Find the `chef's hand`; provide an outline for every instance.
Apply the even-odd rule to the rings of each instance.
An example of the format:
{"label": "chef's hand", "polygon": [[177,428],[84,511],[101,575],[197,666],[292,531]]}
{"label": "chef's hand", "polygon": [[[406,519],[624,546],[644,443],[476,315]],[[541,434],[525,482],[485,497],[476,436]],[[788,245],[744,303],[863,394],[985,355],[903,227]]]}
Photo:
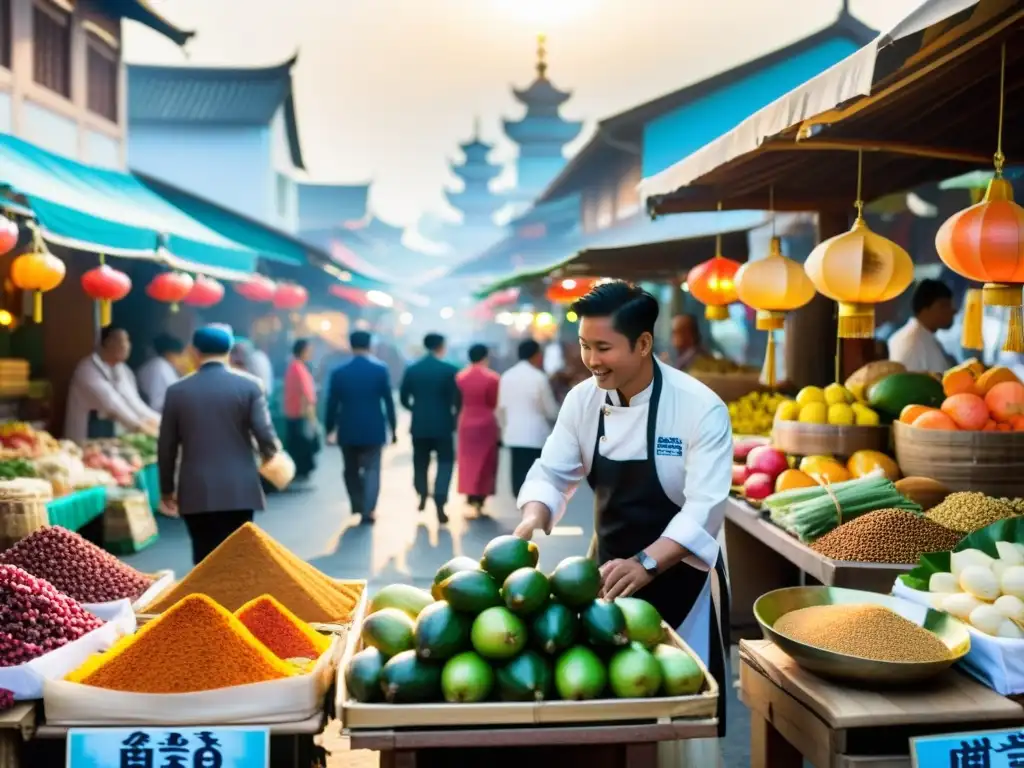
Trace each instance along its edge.
{"label": "chef's hand", "polygon": [[162,497],[158,510],[160,513],[168,517],[175,518],[181,517],[176,499],[173,495],[166,495]]}
{"label": "chef's hand", "polygon": [[602,579],[602,587],[600,596],[609,601],[619,597],[630,597],[649,584],[653,579],[640,562],[634,558],[610,560],[600,567],[600,572]]}
{"label": "chef's hand", "polygon": [[514,535],[525,540],[531,540],[535,531],[539,529],[547,533],[550,522],[550,514],[546,506],[539,502],[528,502],[523,508],[521,521],[514,531]]}

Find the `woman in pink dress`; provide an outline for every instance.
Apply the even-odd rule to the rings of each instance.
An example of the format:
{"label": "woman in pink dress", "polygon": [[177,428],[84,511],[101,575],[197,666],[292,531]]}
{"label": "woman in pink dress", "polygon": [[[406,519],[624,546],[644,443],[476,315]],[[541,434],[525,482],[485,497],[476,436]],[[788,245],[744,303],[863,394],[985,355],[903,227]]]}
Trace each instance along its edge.
{"label": "woman in pink dress", "polygon": [[468,503],[479,511],[487,497],[494,494],[498,461],[498,446],[500,434],[496,413],[500,377],[488,367],[488,350],[485,345],[475,344],[469,350],[470,365],[459,373],[456,380],[461,394],[462,404],[459,416],[457,438],[458,492],[467,496]]}

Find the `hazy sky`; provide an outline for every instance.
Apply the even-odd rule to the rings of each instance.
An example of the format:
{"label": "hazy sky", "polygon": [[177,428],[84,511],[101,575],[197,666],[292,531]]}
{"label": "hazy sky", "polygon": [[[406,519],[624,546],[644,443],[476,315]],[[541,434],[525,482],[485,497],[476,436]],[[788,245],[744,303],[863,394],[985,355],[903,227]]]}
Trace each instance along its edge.
{"label": "hazy sky", "polygon": [[[475,116],[480,116],[482,138],[497,145],[493,159],[507,162],[515,152],[501,132],[501,117],[519,118],[523,109],[512,97],[511,86],[526,87],[534,77],[536,33],[548,34],[549,77],[560,87],[575,92],[562,111],[567,118],[587,121],[585,134],[568,149],[574,152],[589,136],[595,121],[788,44],[829,24],[840,10],[839,0],[285,0],[153,0],[151,4],[177,25],[198,31],[185,53],[160,36],[136,24],[126,24],[126,59],[133,62],[258,66],[278,63],[300,52],[295,72],[299,128],[310,179],[334,182],[374,181],[370,203],[375,213],[396,224],[409,225],[423,212],[448,215],[441,189],[452,182],[446,163],[459,155],[457,143],[470,137]],[[894,24],[921,0],[851,0],[851,11],[876,30]]]}

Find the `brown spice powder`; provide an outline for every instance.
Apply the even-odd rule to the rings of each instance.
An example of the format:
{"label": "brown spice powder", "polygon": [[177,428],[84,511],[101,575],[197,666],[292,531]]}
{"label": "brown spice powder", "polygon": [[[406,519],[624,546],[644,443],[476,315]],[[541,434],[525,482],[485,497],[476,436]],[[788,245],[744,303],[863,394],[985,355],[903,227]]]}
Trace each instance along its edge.
{"label": "brown spice powder", "polygon": [[951,652],[936,635],[885,607],[871,604],[836,604],[805,607],[786,614],[775,622],[774,629],[786,637],[821,649],[856,657],[879,661],[900,662],[936,662],[951,658]]}

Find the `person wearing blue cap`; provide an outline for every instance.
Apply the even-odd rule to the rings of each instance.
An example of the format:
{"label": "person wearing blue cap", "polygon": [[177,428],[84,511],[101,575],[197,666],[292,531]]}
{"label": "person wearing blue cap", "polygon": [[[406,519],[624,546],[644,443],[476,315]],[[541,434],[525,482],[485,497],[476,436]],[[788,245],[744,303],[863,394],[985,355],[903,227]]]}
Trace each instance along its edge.
{"label": "person wearing blue cap", "polygon": [[197,564],[238,528],[253,520],[254,512],[266,508],[260,475],[253,453],[254,442],[263,461],[270,461],[282,448],[273,427],[263,387],[255,377],[232,369],[226,364],[235,340],[230,325],[207,325],[195,331],[191,342],[199,358],[199,366],[195,373],[171,385],[167,390],[158,443],[158,456],[163,513],[184,519],[192,543],[193,561]]}

